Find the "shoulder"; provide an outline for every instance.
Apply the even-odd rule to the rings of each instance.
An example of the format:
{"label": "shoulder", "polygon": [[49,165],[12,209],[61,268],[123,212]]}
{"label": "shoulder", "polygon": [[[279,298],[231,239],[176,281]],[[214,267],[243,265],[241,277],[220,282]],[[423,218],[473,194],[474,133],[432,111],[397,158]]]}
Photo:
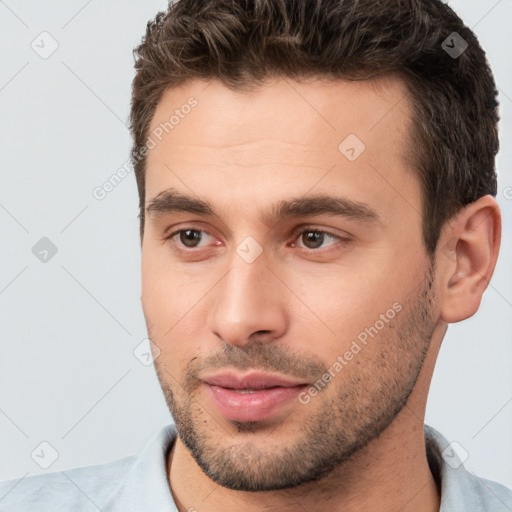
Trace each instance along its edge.
{"label": "shoulder", "polygon": [[62,471],[18,478],[0,482],[0,511],[5,512],[20,512],[40,510],[50,510],[54,512],[68,510],[83,512],[103,510],[105,512],[116,510],[113,504],[120,503],[118,499],[126,484],[126,477],[138,456],[132,455],[112,462],[91,466],[80,467]]}
{"label": "shoulder", "polygon": [[467,486],[465,490],[472,495],[475,502],[482,506],[482,510],[491,510],[494,512],[510,512],[512,509],[512,490],[503,484],[480,477],[465,469],[465,476],[467,479]]}
{"label": "shoulder", "polygon": [[123,512],[164,509],[173,510],[173,503],[166,472],[166,455],[177,434],[174,425],[170,424],[164,427],[151,438],[137,455],[132,455],[110,462],[97,465],[80,467],[62,471],[31,476],[0,482],[0,512],[33,512],[41,510],[55,512]]}
{"label": "shoulder", "polygon": [[486,479],[475,474],[465,467],[455,448],[455,443],[450,443],[439,431],[425,424],[424,429],[428,462],[432,473],[437,482],[441,492],[441,505],[440,512],[448,512],[465,509],[475,512],[485,511],[502,512],[510,512],[512,508],[512,490],[500,483]]}

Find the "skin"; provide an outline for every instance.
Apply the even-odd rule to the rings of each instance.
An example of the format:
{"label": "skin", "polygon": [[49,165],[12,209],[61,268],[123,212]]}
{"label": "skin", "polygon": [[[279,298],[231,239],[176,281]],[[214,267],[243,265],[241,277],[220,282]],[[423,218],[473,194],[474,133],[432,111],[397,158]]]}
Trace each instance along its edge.
{"label": "skin", "polygon": [[[426,459],[423,426],[427,396],[438,352],[448,324],[473,316],[495,268],[501,232],[501,218],[497,202],[489,195],[467,206],[444,227],[433,262],[427,255],[422,238],[420,185],[407,159],[411,111],[404,84],[396,76],[362,82],[274,79],[253,92],[233,92],[217,81],[192,80],[163,94],[149,129],[154,130],[193,95],[198,103],[147,155],[146,204],[169,187],[212,203],[219,217],[185,212],[146,215],[142,247],[142,304],[150,338],[160,351],[154,366],[179,434],[168,455],[167,468],[171,491],[180,511],[270,510],[351,511],[361,510],[433,512],[439,510],[440,496]],[[249,367],[313,383],[351,347],[352,341],[398,302],[401,307],[325,387],[305,405],[292,399],[264,422],[232,422],[218,411],[198,379],[209,373],[230,367],[244,373]],[[322,214],[267,223],[263,213],[280,200],[318,193],[342,196],[369,205],[382,220],[374,223]],[[356,134],[367,149],[350,162],[337,147],[350,134]],[[250,264],[236,250],[248,235],[257,241],[263,252]],[[349,239],[348,243],[328,236],[316,240],[307,234],[318,229]],[[165,237],[181,229],[201,230],[196,240],[182,236]]]}

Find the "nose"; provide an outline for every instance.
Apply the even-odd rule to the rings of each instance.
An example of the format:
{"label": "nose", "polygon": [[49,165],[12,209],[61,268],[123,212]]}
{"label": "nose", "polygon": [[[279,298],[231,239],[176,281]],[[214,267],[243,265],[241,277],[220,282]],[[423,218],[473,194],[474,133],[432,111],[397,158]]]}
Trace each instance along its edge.
{"label": "nose", "polygon": [[208,327],[211,332],[226,343],[242,346],[252,342],[256,336],[259,340],[271,340],[281,337],[287,328],[287,322],[285,304],[287,299],[285,286],[267,266],[267,262],[263,252],[255,261],[248,263],[234,251],[230,263],[229,270],[213,290],[213,307],[209,310],[208,321]]}

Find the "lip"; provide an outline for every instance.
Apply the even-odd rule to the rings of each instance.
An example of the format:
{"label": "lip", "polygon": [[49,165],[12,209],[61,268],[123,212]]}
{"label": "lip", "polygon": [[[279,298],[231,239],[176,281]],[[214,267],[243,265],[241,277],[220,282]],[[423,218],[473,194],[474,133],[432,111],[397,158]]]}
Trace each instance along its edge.
{"label": "lip", "polygon": [[268,388],[279,387],[286,388],[300,386],[307,384],[303,381],[297,381],[275,374],[270,374],[259,372],[253,372],[243,375],[237,374],[234,372],[221,372],[223,373],[214,374],[201,379],[208,384],[230,389],[248,389],[259,390]]}
{"label": "lip", "polygon": [[[202,379],[209,397],[221,414],[229,419],[237,421],[260,421],[268,418],[274,414],[281,408],[290,403],[309,384],[291,380],[279,375],[254,372],[244,375],[238,375],[233,372],[225,372],[209,376]],[[253,389],[255,391],[250,393],[241,393],[241,390]]]}

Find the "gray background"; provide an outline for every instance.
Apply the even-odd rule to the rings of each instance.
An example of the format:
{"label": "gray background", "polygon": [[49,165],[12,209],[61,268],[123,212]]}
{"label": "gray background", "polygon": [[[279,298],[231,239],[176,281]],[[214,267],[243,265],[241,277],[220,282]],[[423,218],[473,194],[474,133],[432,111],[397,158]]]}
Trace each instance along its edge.
{"label": "gray background", "polygon": [[[172,420],[151,365],[147,366],[133,354],[144,354],[146,331],[140,301],[140,249],[137,213],[138,199],[133,171],[100,202],[91,193],[129,160],[130,139],[127,126],[133,65],[132,50],[144,33],[147,20],[166,7],[166,1],[73,0],[47,2],[0,0],[0,37],[2,53],[0,72],[0,221],[2,242],[0,246],[0,480],[111,461],[138,452],[153,434]],[[439,356],[428,400],[426,422],[441,431],[449,441],[457,441],[456,451],[469,453],[465,465],[476,474],[512,486],[512,271],[512,74],[510,64],[512,1],[456,0],[449,2],[475,32],[489,56],[501,94],[501,150],[498,161],[500,203],[504,224],[501,253],[497,268],[478,313],[469,320],[450,326]],[[43,237],[49,238],[59,251],[43,263],[31,250]],[[47,470],[40,466],[52,462],[53,450],[40,442],[48,442],[59,455]],[[50,51],[54,40],[59,46],[47,59],[35,52]]]}

